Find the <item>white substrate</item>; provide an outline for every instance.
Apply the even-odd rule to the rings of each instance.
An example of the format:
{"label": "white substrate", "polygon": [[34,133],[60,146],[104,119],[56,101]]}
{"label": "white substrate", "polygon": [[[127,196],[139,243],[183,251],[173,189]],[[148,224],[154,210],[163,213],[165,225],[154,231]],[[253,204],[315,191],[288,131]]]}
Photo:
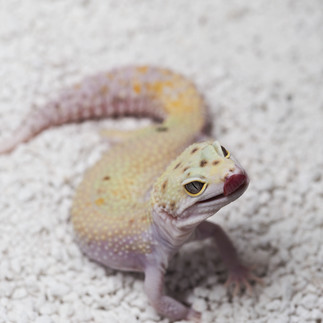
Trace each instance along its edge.
{"label": "white substrate", "polygon": [[[210,242],[196,243],[185,246],[172,262],[166,281],[168,292],[203,312],[203,322],[321,322],[323,318],[323,184],[323,128],[323,6],[320,0],[271,1],[253,0],[247,2],[214,0],[190,1],[185,0],[86,1],[14,0],[0,3],[0,138],[8,136],[31,109],[56,95],[60,89],[89,74],[122,65],[146,63],[170,67],[194,79],[208,101],[215,128],[213,135],[234,152],[251,176],[251,185],[244,196],[211,219],[225,226],[245,262],[256,266],[256,273],[264,279],[264,286],[256,285],[252,296],[245,294],[232,300],[223,285],[226,274],[217,253]],[[0,157],[0,322],[168,322],[154,313],[143,292],[142,275],[106,270],[85,258],[75,245],[69,214],[73,193],[85,169],[94,163],[108,146],[97,134],[98,128],[115,127],[127,129],[145,125],[148,121],[128,119],[117,123],[113,121],[91,122],[49,130],[7,156]]]}

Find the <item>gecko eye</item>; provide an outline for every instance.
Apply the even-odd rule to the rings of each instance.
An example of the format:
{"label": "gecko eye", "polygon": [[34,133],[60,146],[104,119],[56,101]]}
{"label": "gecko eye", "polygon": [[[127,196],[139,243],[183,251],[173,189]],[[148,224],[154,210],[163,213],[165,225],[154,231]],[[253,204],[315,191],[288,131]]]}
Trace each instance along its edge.
{"label": "gecko eye", "polygon": [[208,184],[203,182],[197,181],[193,181],[184,185],[185,190],[188,195],[193,196],[198,196],[203,193],[207,185]]}
{"label": "gecko eye", "polygon": [[229,158],[230,156],[230,152],[226,150],[226,148],[222,146],[221,147],[222,151],[225,158]]}

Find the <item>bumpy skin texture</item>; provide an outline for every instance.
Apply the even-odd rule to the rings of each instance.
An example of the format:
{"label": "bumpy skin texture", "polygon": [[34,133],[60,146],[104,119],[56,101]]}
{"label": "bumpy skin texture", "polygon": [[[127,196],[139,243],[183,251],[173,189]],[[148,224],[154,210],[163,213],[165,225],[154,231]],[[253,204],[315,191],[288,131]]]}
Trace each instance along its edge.
{"label": "bumpy skin texture", "polygon": [[[199,321],[200,314],[163,294],[163,277],[170,258],[186,241],[213,237],[222,257],[230,272],[229,281],[239,287],[241,283],[249,287],[248,279],[257,279],[239,261],[232,243],[220,227],[205,220],[225,205],[239,197],[248,186],[248,177],[240,165],[218,142],[208,141],[196,143],[206,122],[206,110],[203,100],[192,83],[183,77],[166,69],[142,66],[121,68],[89,78],[62,93],[57,99],[29,116],[11,139],[0,145],[0,153],[11,152],[19,143],[27,141],[46,128],[69,122],[75,122],[92,118],[127,115],[148,116],[161,122],[132,133],[131,138],[115,145],[86,174],[76,193],[72,209],[72,220],[81,249],[92,259],[112,268],[145,272],[145,290],[151,303],[159,313],[173,320],[185,319]],[[192,187],[199,192],[191,193]]]}

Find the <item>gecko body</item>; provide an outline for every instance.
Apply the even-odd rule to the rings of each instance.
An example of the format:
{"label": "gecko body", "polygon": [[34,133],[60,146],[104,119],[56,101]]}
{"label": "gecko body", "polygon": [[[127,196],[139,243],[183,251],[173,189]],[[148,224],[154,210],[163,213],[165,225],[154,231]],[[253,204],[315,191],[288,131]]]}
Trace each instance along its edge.
{"label": "gecko body", "polygon": [[193,83],[182,76],[166,69],[141,66],[121,68],[93,76],[65,91],[55,100],[30,114],[11,138],[0,144],[0,154],[12,151],[19,143],[27,141],[45,129],[70,122],[77,122],[89,119],[127,115],[148,116],[159,122],[135,132],[132,137],[115,145],[91,168],[87,170],[81,183],[76,192],[71,212],[77,240],[82,250],[92,259],[112,268],[145,272],[144,288],[151,303],[159,313],[173,320],[199,320],[201,314],[163,293],[163,278],[170,259],[183,244],[189,241],[213,237],[225,264],[229,270],[229,281],[237,285],[244,284],[248,287],[247,279],[257,279],[240,262],[231,241],[219,226],[205,220],[224,206],[238,198],[246,190],[249,181],[247,174],[235,158],[216,141],[210,140],[198,142],[207,120],[205,104]]}

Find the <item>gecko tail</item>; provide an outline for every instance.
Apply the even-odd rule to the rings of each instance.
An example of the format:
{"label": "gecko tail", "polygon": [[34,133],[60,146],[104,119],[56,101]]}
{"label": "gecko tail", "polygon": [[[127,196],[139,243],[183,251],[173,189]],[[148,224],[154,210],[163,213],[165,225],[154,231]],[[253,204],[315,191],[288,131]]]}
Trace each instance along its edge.
{"label": "gecko tail", "polygon": [[28,141],[44,130],[51,127],[93,119],[125,116],[148,117],[161,122],[172,116],[181,124],[185,121],[192,132],[199,132],[204,123],[203,115],[204,107],[203,100],[192,83],[180,75],[166,69],[142,66],[140,67],[131,66],[116,69],[106,73],[101,73],[87,78],[80,83],[64,91],[54,100],[42,107],[31,112],[22,123],[16,132],[6,141],[0,143],[0,154],[8,153],[15,149],[19,144]]}
{"label": "gecko tail", "polygon": [[67,113],[69,109],[66,108],[65,115],[58,111],[58,108],[63,101],[61,100],[65,94],[56,100],[48,103],[41,108],[31,111],[21,123],[14,133],[8,138],[6,140],[0,141],[0,155],[12,152],[19,144],[27,142],[34,137],[40,133],[44,130],[49,128],[55,126],[62,124],[66,122],[72,122],[76,120],[75,118],[68,117]]}
{"label": "gecko tail", "polygon": [[[0,154],[10,153],[21,143],[27,142],[34,137],[46,129],[68,123],[80,122],[86,120],[103,118],[108,117],[117,117],[126,115],[130,115],[138,117],[143,116],[147,116],[159,121],[164,119],[164,111],[158,102],[152,99],[151,95],[144,91],[139,92],[134,85],[134,79],[138,77],[138,71],[134,68],[129,67],[112,71],[109,73],[102,73],[87,78],[80,83],[64,91],[54,100],[42,107],[31,112],[9,139],[2,142],[0,140]],[[158,70],[155,69],[152,74],[158,79]],[[139,78],[141,84],[147,81]]]}
{"label": "gecko tail", "polygon": [[13,151],[20,142],[20,141],[18,142],[14,140],[9,140],[0,143],[0,155],[3,154],[9,153]]}
{"label": "gecko tail", "polygon": [[23,141],[19,140],[19,141],[15,138],[11,138],[10,140],[4,141],[0,143],[0,155],[2,154],[6,154],[11,152]]}
{"label": "gecko tail", "polygon": [[46,111],[39,110],[41,111],[36,111],[29,114],[21,124],[19,128],[8,138],[6,140],[0,141],[0,154],[6,154],[11,152],[20,144],[28,141],[42,131],[52,125],[50,118],[44,113]]}

